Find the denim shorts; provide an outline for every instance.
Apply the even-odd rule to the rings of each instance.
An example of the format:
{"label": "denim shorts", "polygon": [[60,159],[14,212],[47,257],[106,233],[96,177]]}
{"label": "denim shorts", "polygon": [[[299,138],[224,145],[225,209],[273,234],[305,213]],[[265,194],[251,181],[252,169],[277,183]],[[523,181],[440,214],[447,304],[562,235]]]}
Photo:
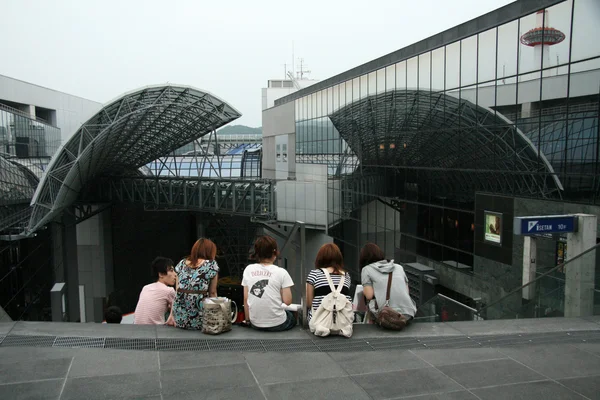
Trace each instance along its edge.
{"label": "denim shorts", "polygon": [[262,331],[275,332],[285,331],[291,329],[296,326],[297,323],[296,318],[292,312],[286,310],[286,321],[281,324],[277,326],[271,327],[257,327],[252,324],[252,328]]}

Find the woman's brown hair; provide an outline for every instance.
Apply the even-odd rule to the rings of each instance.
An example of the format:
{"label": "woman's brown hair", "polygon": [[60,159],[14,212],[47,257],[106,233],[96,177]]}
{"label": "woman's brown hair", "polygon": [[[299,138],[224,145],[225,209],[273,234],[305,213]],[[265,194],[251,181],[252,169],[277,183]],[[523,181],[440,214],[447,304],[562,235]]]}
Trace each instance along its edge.
{"label": "woman's brown hair", "polygon": [[332,243],[327,243],[322,245],[317,254],[315,261],[315,268],[318,269],[330,267],[334,269],[334,274],[340,274],[344,272],[343,267],[343,257],[341,252],[339,248],[336,244]]}
{"label": "woman's brown hair", "polygon": [[361,269],[368,265],[385,259],[385,255],[379,246],[373,243],[367,243],[361,250],[359,257],[359,268]]}
{"label": "woman's brown hair", "polygon": [[216,256],[217,248],[214,242],[213,243],[210,239],[200,238],[195,243],[192,248],[191,253],[187,258],[191,267],[194,268],[197,266],[198,260],[202,259],[205,260],[214,260]]}
{"label": "woman's brown hair", "polygon": [[278,246],[276,240],[272,237],[267,235],[263,235],[258,237],[255,241],[254,246],[254,259],[257,261],[267,260],[272,258],[274,256],[279,256]]}

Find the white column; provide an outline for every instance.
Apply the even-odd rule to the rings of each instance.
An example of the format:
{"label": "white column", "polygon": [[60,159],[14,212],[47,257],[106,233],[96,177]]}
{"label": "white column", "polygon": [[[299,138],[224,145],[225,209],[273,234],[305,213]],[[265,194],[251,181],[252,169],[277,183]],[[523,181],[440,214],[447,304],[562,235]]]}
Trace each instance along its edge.
{"label": "white column", "polygon": [[[537,241],[537,237],[525,236],[524,239],[523,262],[523,271],[522,284],[525,285],[532,281],[534,281],[536,276],[536,271]],[[528,300],[532,300],[535,295],[535,283],[533,283],[522,289],[522,298]]]}
{"label": "white column", "polygon": [[[596,256],[595,251],[592,251],[567,264],[565,273],[566,277],[565,286],[565,317],[574,317],[589,316],[593,315],[594,297],[594,288]],[[597,230],[597,216],[585,214],[576,214],[578,218],[578,232],[571,233],[567,234],[567,261],[574,258],[595,245]]]}

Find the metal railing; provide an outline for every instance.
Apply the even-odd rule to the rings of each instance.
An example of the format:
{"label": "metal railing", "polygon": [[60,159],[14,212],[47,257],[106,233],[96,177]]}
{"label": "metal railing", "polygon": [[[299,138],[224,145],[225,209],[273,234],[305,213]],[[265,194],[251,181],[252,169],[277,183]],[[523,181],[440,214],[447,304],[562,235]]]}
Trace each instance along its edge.
{"label": "metal railing", "polygon": [[[564,271],[565,267],[577,260],[581,259],[587,255],[600,249],[600,243],[599,243],[568,260],[539,275],[533,280],[524,285],[518,287],[512,290],[505,295],[494,301],[489,304],[487,304],[477,310],[477,315],[479,316],[486,315],[489,310],[505,302],[515,295],[521,296],[524,288],[533,287],[543,279],[550,277],[553,274],[559,271]],[[593,291],[599,291],[598,288],[594,288]],[[550,292],[545,295],[552,294],[552,292]],[[595,278],[598,280],[599,276]]]}

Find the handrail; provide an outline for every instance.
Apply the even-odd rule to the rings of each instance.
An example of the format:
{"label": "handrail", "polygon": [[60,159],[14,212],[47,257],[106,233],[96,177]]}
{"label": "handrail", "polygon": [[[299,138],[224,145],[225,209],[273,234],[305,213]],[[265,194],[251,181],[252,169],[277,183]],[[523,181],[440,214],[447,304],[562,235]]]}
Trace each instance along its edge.
{"label": "handrail", "polygon": [[29,119],[35,121],[43,123],[47,125],[53,126],[50,122],[44,119],[34,115],[33,116],[21,110],[14,108],[3,103],[0,103],[0,109]]}
{"label": "handrail", "polygon": [[470,307],[456,300],[439,293],[436,295],[446,300],[454,303],[458,305],[475,313],[479,312],[477,310],[477,309]]}
{"label": "handrail", "polygon": [[479,309],[477,312],[479,315],[483,311],[501,302],[505,299],[517,293],[526,287],[537,282],[539,280],[558,270],[562,268],[568,264],[593,251],[600,248],[600,242],[592,247],[584,251],[573,258],[566,261],[560,264],[546,272],[540,275],[533,280],[511,291],[507,294],[499,299]]}

